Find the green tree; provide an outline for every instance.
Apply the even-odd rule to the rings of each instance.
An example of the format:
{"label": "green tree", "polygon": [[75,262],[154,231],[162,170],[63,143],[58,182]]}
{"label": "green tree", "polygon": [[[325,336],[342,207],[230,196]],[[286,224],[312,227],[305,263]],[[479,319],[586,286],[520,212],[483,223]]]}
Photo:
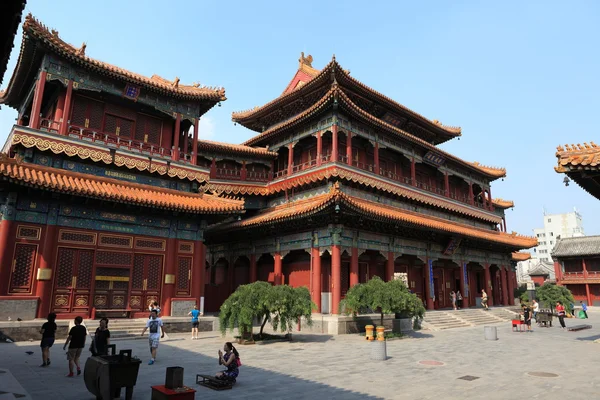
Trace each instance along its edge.
{"label": "green tree", "polygon": [[238,327],[242,335],[245,333],[252,333],[253,323],[255,319],[264,320],[260,330],[261,336],[265,324],[269,317],[269,297],[272,286],[266,282],[259,281],[254,283],[239,286],[235,292],[230,295],[220,308],[219,321],[220,319],[220,330],[224,336],[228,328],[231,331]]}
{"label": "green tree", "polygon": [[536,288],[536,298],[539,302],[552,310],[554,310],[556,303],[560,302],[564,305],[566,310],[569,309],[570,304],[575,302],[572,294],[570,290],[563,286],[559,286],[555,284],[545,283],[544,285]]}
{"label": "green tree", "polygon": [[317,308],[311,300],[307,287],[293,288],[287,285],[273,286],[266,282],[259,281],[251,284],[242,285],[232,294],[228,298],[221,307],[219,316],[221,333],[225,335],[228,328],[231,332],[237,327],[242,335],[252,333],[253,323],[255,319],[262,321],[259,334],[260,339],[262,337],[264,328],[267,322],[271,321],[274,330],[280,328],[282,332],[291,331],[299,318],[304,317],[309,325],[312,325],[312,310]]}
{"label": "green tree", "polygon": [[351,314],[356,315],[375,311],[380,313],[380,325],[383,325],[384,314],[397,313],[402,313],[407,316],[422,319],[425,313],[425,309],[420,299],[415,294],[411,293],[403,282],[399,280],[394,280],[387,282],[382,281],[379,277],[375,276],[366,283],[353,286],[347,293],[344,300],[340,301],[340,311],[348,315]]}

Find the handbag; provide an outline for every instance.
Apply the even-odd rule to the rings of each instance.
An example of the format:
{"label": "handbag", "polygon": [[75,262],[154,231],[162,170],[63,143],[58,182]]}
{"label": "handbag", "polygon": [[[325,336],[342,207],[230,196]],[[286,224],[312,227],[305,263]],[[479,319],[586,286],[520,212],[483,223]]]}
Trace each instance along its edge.
{"label": "handbag", "polygon": [[236,363],[238,367],[241,367],[242,365],[240,358],[238,358],[240,357],[236,358]]}

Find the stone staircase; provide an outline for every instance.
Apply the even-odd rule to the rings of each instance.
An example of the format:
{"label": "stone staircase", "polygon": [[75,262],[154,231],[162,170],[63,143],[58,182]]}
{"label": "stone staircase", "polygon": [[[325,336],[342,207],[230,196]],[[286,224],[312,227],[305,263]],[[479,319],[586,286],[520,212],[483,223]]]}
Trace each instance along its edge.
{"label": "stone staircase", "polygon": [[436,331],[454,328],[467,327],[472,326],[463,320],[455,317],[454,315],[454,311],[431,311],[426,313],[422,323],[423,328]]}
{"label": "stone staircase", "polygon": [[482,309],[468,309],[440,311],[431,311],[426,313],[423,322],[423,328],[436,331],[455,328],[476,326],[488,324],[494,324],[509,321],[518,315],[517,309],[506,307],[495,307],[486,311]]}
{"label": "stone staircase", "polygon": [[[109,323],[109,328],[111,335],[111,341],[116,340],[122,340],[147,339],[147,333],[143,336],[140,335],[146,325],[146,319],[111,319]],[[95,333],[96,325],[88,325],[88,328],[91,334]],[[95,321],[95,322],[97,326],[97,321]]]}

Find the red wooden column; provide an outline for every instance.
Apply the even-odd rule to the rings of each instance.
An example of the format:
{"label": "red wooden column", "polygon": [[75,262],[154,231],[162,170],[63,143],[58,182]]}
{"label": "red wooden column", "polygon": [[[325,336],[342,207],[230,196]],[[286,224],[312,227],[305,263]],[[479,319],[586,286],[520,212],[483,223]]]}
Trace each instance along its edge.
{"label": "red wooden column", "polygon": [[[169,238],[166,245],[167,245],[165,257],[165,263],[163,283],[162,288],[163,308],[162,313],[167,316],[171,316],[171,306],[172,298],[175,297],[176,274],[178,261],[178,244],[176,238]],[[192,272],[196,266],[192,264]]]}
{"label": "red wooden column", "polygon": [[322,164],[322,134],[323,133],[319,132],[317,134],[317,166],[323,165]]}
{"label": "red wooden column", "polygon": [[216,178],[216,160],[213,156],[211,163],[210,172],[210,178],[212,179]]}
{"label": "red wooden column", "polygon": [[60,126],[59,135],[66,135],[68,131],[68,127],[70,122],[70,118],[72,106],[73,81],[69,79],[67,86],[65,100],[65,105],[63,115],[63,121]]}
{"label": "red wooden column", "polygon": [[332,307],[331,314],[339,314],[339,306],[341,299],[341,252],[340,245],[335,244],[331,246],[331,270],[332,282],[331,286],[332,296]]}
{"label": "red wooden column", "polygon": [[257,281],[257,270],[256,255],[251,253],[250,258],[250,269],[249,273],[250,275],[249,280],[250,278],[250,283],[253,283]]}
{"label": "red wooden column", "polygon": [[414,157],[413,157],[411,161],[411,183],[413,186],[417,186],[416,177],[416,165]]}
{"label": "red wooden column", "polygon": [[385,281],[388,282],[392,280],[393,280],[394,272],[395,257],[393,252],[389,251],[388,251],[386,264],[385,271]]}
{"label": "red wooden column", "polygon": [[501,266],[501,270],[502,292],[502,304],[505,306],[509,305],[508,304],[508,292],[509,290],[507,276],[507,272],[505,268]]}
{"label": "red wooden column", "polygon": [[346,159],[347,164],[351,166],[352,164],[352,133],[348,131],[347,133],[346,148],[346,155],[347,161]]}
{"label": "red wooden column", "polygon": [[380,173],[379,151],[379,145],[376,141],[374,148],[374,166],[375,170],[374,172],[379,175]]}
{"label": "red wooden column", "polygon": [[290,143],[288,146],[288,165],[287,174],[288,176],[292,175],[293,171],[293,161],[294,153],[293,143]]}
{"label": "red wooden column", "polygon": [[227,287],[230,294],[233,293],[234,289],[235,263],[236,259],[233,257],[231,257],[228,263],[227,274]]}
{"label": "red wooden column", "polygon": [[179,149],[180,133],[181,115],[180,113],[176,113],[175,127],[174,132],[174,141],[173,146],[174,152],[171,158],[175,161],[179,161]]}
{"label": "red wooden column", "polygon": [[183,148],[184,160],[187,160],[187,157],[189,153],[189,142],[188,144],[189,136],[189,131],[188,131],[184,133],[184,139]]}
{"label": "red wooden column", "polygon": [[591,294],[590,296],[589,284],[586,283],[585,286],[586,290],[586,294],[587,302],[588,305],[593,304],[592,301]]}
{"label": "red wooden column", "polygon": [[50,311],[51,305],[52,279],[52,266],[55,255],[57,233],[57,229],[56,225],[47,225],[44,234],[44,239],[40,253],[40,257],[38,266],[37,281],[35,294],[40,300],[39,306],[37,310],[37,318],[45,318]]}
{"label": "red wooden column", "polygon": [[450,197],[450,191],[449,178],[449,174],[446,172],[445,171],[444,178],[444,182],[445,188],[444,186],[445,191],[445,195],[446,197]]}
{"label": "red wooden column", "polygon": [[587,266],[584,258],[582,258],[582,262],[583,276],[585,280],[586,278],[587,280],[588,276]]}
{"label": "red wooden column", "polygon": [[467,268],[467,263],[463,261],[461,261],[460,268],[460,292],[463,298],[462,308],[468,308],[469,306],[468,296],[466,292],[467,292],[467,284],[466,280]]}
{"label": "red wooden column", "polygon": [[64,112],[66,96],[65,92],[61,91],[59,95],[57,100],[55,112],[53,118],[53,123],[51,128],[56,129],[60,132],[61,127],[64,120],[66,124],[66,117],[64,117]]}
{"label": "red wooden column", "polygon": [[246,161],[242,161],[242,166],[241,170],[240,177],[242,181],[246,181],[247,177],[247,174]]}
{"label": "red wooden column", "polygon": [[194,132],[192,148],[192,165],[197,165],[198,142],[199,136],[199,126],[200,118],[196,118],[194,128]]}
{"label": "red wooden column", "polygon": [[489,207],[489,210],[491,211],[495,210],[494,209],[492,202],[491,188],[492,187],[488,188]]}
{"label": "red wooden column", "polygon": [[8,287],[10,278],[12,258],[14,252],[8,240],[11,237],[10,232],[12,231],[13,221],[5,220],[0,221],[0,296],[8,295]]}
{"label": "red wooden column", "polygon": [[39,129],[40,125],[40,116],[45,86],[46,81],[47,73],[46,71],[41,71],[40,75],[37,81],[33,102],[32,106],[31,115],[29,126],[35,129]]}
{"label": "red wooden column", "polygon": [[195,240],[194,243],[194,264],[192,270],[192,297],[198,301],[198,305],[200,307],[201,299],[204,295],[205,263],[206,265],[206,248],[204,244],[201,240]]}
{"label": "red wooden column", "polygon": [[429,261],[431,261],[427,258],[423,268],[424,268],[423,275],[425,278],[425,287],[426,309],[429,310],[433,310],[434,308],[434,304],[433,299],[431,296],[431,291],[433,290],[431,287],[431,278],[430,274]]}
{"label": "red wooden column", "polygon": [[468,201],[470,205],[474,205],[474,197],[473,186],[472,182],[469,182],[469,195]]}
{"label": "red wooden column", "polygon": [[331,162],[337,162],[338,158],[338,127],[335,123],[332,127],[332,147]]}
{"label": "red wooden column", "polygon": [[504,215],[502,219],[503,221],[503,231],[506,232],[507,232],[506,222],[506,218]]}
{"label": "red wooden column", "polygon": [[322,294],[321,277],[321,259],[320,252],[318,247],[311,247],[311,255],[313,275],[312,280],[312,301],[316,304],[318,313],[322,312],[321,311],[321,298]]}
{"label": "red wooden column", "polygon": [[358,248],[354,247],[352,249],[350,269],[350,287],[351,287],[359,283],[359,261]]}
{"label": "red wooden column", "polygon": [[490,267],[488,263],[484,264],[484,277],[485,281],[484,286],[485,291],[488,297],[488,304],[489,306],[493,305],[493,298],[491,280],[490,271]]}
{"label": "red wooden column", "polygon": [[281,285],[282,283],[282,259],[281,254],[279,251],[274,254],[274,285]]}

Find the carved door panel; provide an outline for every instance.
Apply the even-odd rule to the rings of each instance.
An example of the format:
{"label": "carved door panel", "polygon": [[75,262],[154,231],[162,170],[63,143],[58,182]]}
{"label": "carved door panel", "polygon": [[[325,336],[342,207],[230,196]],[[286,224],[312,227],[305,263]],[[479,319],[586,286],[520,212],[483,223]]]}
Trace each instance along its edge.
{"label": "carved door panel", "polygon": [[122,138],[132,138],[134,126],[134,122],[131,120],[115,116],[111,114],[106,114],[104,124],[104,132],[112,134],[118,136]]}
{"label": "carved door panel", "polygon": [[102,122],[104,109],[104,105],[102,102],[96,101],[86,97],[80,96],[75,96],[73,103],[73,110],[71,114],[70,123],[78,127],[98,130],[102,129]]}
{"label": "carved door panel", "polygon": [[58,251],[54,293],[53,300],[53,310],[59,312],[80,312],[87,313],[90,307],[94,256],[94,250],[60,247]]}
{"label": "carved door panel", "polygon": [[15,248],[15,252],[12,266],[10,282],[10,293],[31,293],[32,285],[37,249],[37,245],[31,244],[26,244],[18,243]]}
{"label": "carved door panel", "polygon": [[132,272],[130,306],[132,310],[136,310],[143,311],[148,309],[148,303],[156,301],[160,303],[160,299],[162,278],[163,256],[150,254],[135,254],[134,259],[134,263]]}
{"label": "carved door panel", "polygon": [[106,267],[98,267],[96,271],[95,281],[94,302],[94,306],[98,309],[126,309],[128,295],[130,268]]}

